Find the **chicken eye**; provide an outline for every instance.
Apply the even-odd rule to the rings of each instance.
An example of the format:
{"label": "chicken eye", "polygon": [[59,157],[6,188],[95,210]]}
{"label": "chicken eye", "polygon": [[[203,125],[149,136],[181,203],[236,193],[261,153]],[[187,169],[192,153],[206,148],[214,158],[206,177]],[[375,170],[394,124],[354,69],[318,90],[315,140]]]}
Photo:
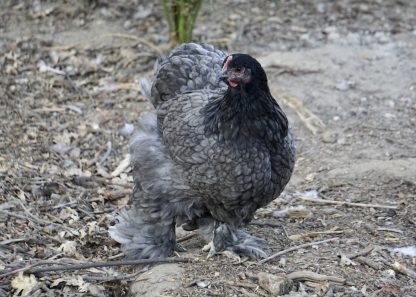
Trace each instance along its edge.
{"label": "chicken eye", "polygon": [[244,67],[236,67],[235,70],[237,72],[243,72],[244,71]]}

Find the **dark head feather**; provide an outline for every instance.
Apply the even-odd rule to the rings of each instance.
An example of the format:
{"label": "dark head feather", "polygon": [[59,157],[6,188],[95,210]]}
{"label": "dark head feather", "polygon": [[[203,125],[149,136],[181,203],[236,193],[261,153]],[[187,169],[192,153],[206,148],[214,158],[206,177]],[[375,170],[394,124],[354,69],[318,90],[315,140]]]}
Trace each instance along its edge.
{"label": "dark head feather", "polygon": [[202,110],[205,117],[205,131],[208,133],[214,133],[221,134],[220,138],[227,139],[242,140],[253,137],[263,140],[271,146],[275,146],[276,142],[281,142],[287,134],[288,122],[284,113],[271,94],[268,85],[266,73],[258,61],[249,55],[245,54],[232,54],[225,59],[222,65],[223,71],[223,77],[227,82],[229,87],[223,97],[209,102]]}

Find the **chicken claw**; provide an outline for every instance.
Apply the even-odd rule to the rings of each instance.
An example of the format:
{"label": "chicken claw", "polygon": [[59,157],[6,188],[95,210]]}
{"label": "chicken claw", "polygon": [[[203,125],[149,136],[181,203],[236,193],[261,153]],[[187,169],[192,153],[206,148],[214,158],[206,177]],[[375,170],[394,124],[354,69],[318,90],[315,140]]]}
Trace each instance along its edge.
{"label": "chicken claw", "polygon": [[209,259],[213,257],[217,252],[214,245],[213,241],[210,241],[209,243],[205,245],[202,249],[202,251],[207,252],[208,252],[207,259]]}

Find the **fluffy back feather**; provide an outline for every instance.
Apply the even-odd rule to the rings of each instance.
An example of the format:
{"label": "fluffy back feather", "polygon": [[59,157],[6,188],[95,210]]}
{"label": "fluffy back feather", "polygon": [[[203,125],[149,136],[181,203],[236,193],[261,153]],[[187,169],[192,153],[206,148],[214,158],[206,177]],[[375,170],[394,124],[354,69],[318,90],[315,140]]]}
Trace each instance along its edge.
{"label": "fluffy back feather", "polygon": [[153,105],[157,107],[161,101],[169,100],[179,94],[196,90],[205,89],[217,89],[222,87],[219,80],[219,76],[221,72],[221,65],[227,54],[221,50],[215,49],[212,45],[189,43],[182,45],[170,53],[165,59],[161,59],[157,64],[155,68],[155,74],[151,91]]}

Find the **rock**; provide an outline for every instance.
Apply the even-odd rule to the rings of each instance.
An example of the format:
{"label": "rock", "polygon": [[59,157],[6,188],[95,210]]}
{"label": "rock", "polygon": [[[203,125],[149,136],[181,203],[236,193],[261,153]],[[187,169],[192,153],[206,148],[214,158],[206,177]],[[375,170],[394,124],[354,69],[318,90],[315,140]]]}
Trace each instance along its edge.
{"label": "rock", "polygon": [[132,27],[132,23],[131,20],[127,20],[123,23],[123,27],[128,30],[129,29]]}
{"label": "rock", "polygon": [[343,80],[343,81],[340,82],[336,84],[335,88],[340,91],[344,92],[350,90],[354,85],[354,83],[352,82]]}
{"label": "rock", "polygon": [[131,286],[131,292],[132,296],[141,297],[154,297],[164,295],[163,292],[169,290],[173,290],[179,287],[181,283],[180,279],[185,270],[177,264],[161,264],[163,265],[158,265],[152,268],[147,272],[140,275]]}
{"label": "rock", "polygon": [[336,134],[328,131],[326,131],[321,134],[321,141],[325,143],[335,143],[337,141],[337,137]]}
{"label": "rock", "polygon": [[142,19],[144,19],[152,15],[152,9],[150,7],[146,8],[141,6],[139,8],[134,15],[133,18],[137,20]]}
{"label": "rock", "polygon": [[72,147],[63,143],[57,143],[53,145],[50,148],[51,151],[61,154],[65,154],[72,150]]}
{"label": "rock", "polygon": [[288,294],[292,289],[294,284],[294,282],[288,278],[263,272],[259,272],[261,273],[258,273],[259,285],[274,296],[279,296]]}

